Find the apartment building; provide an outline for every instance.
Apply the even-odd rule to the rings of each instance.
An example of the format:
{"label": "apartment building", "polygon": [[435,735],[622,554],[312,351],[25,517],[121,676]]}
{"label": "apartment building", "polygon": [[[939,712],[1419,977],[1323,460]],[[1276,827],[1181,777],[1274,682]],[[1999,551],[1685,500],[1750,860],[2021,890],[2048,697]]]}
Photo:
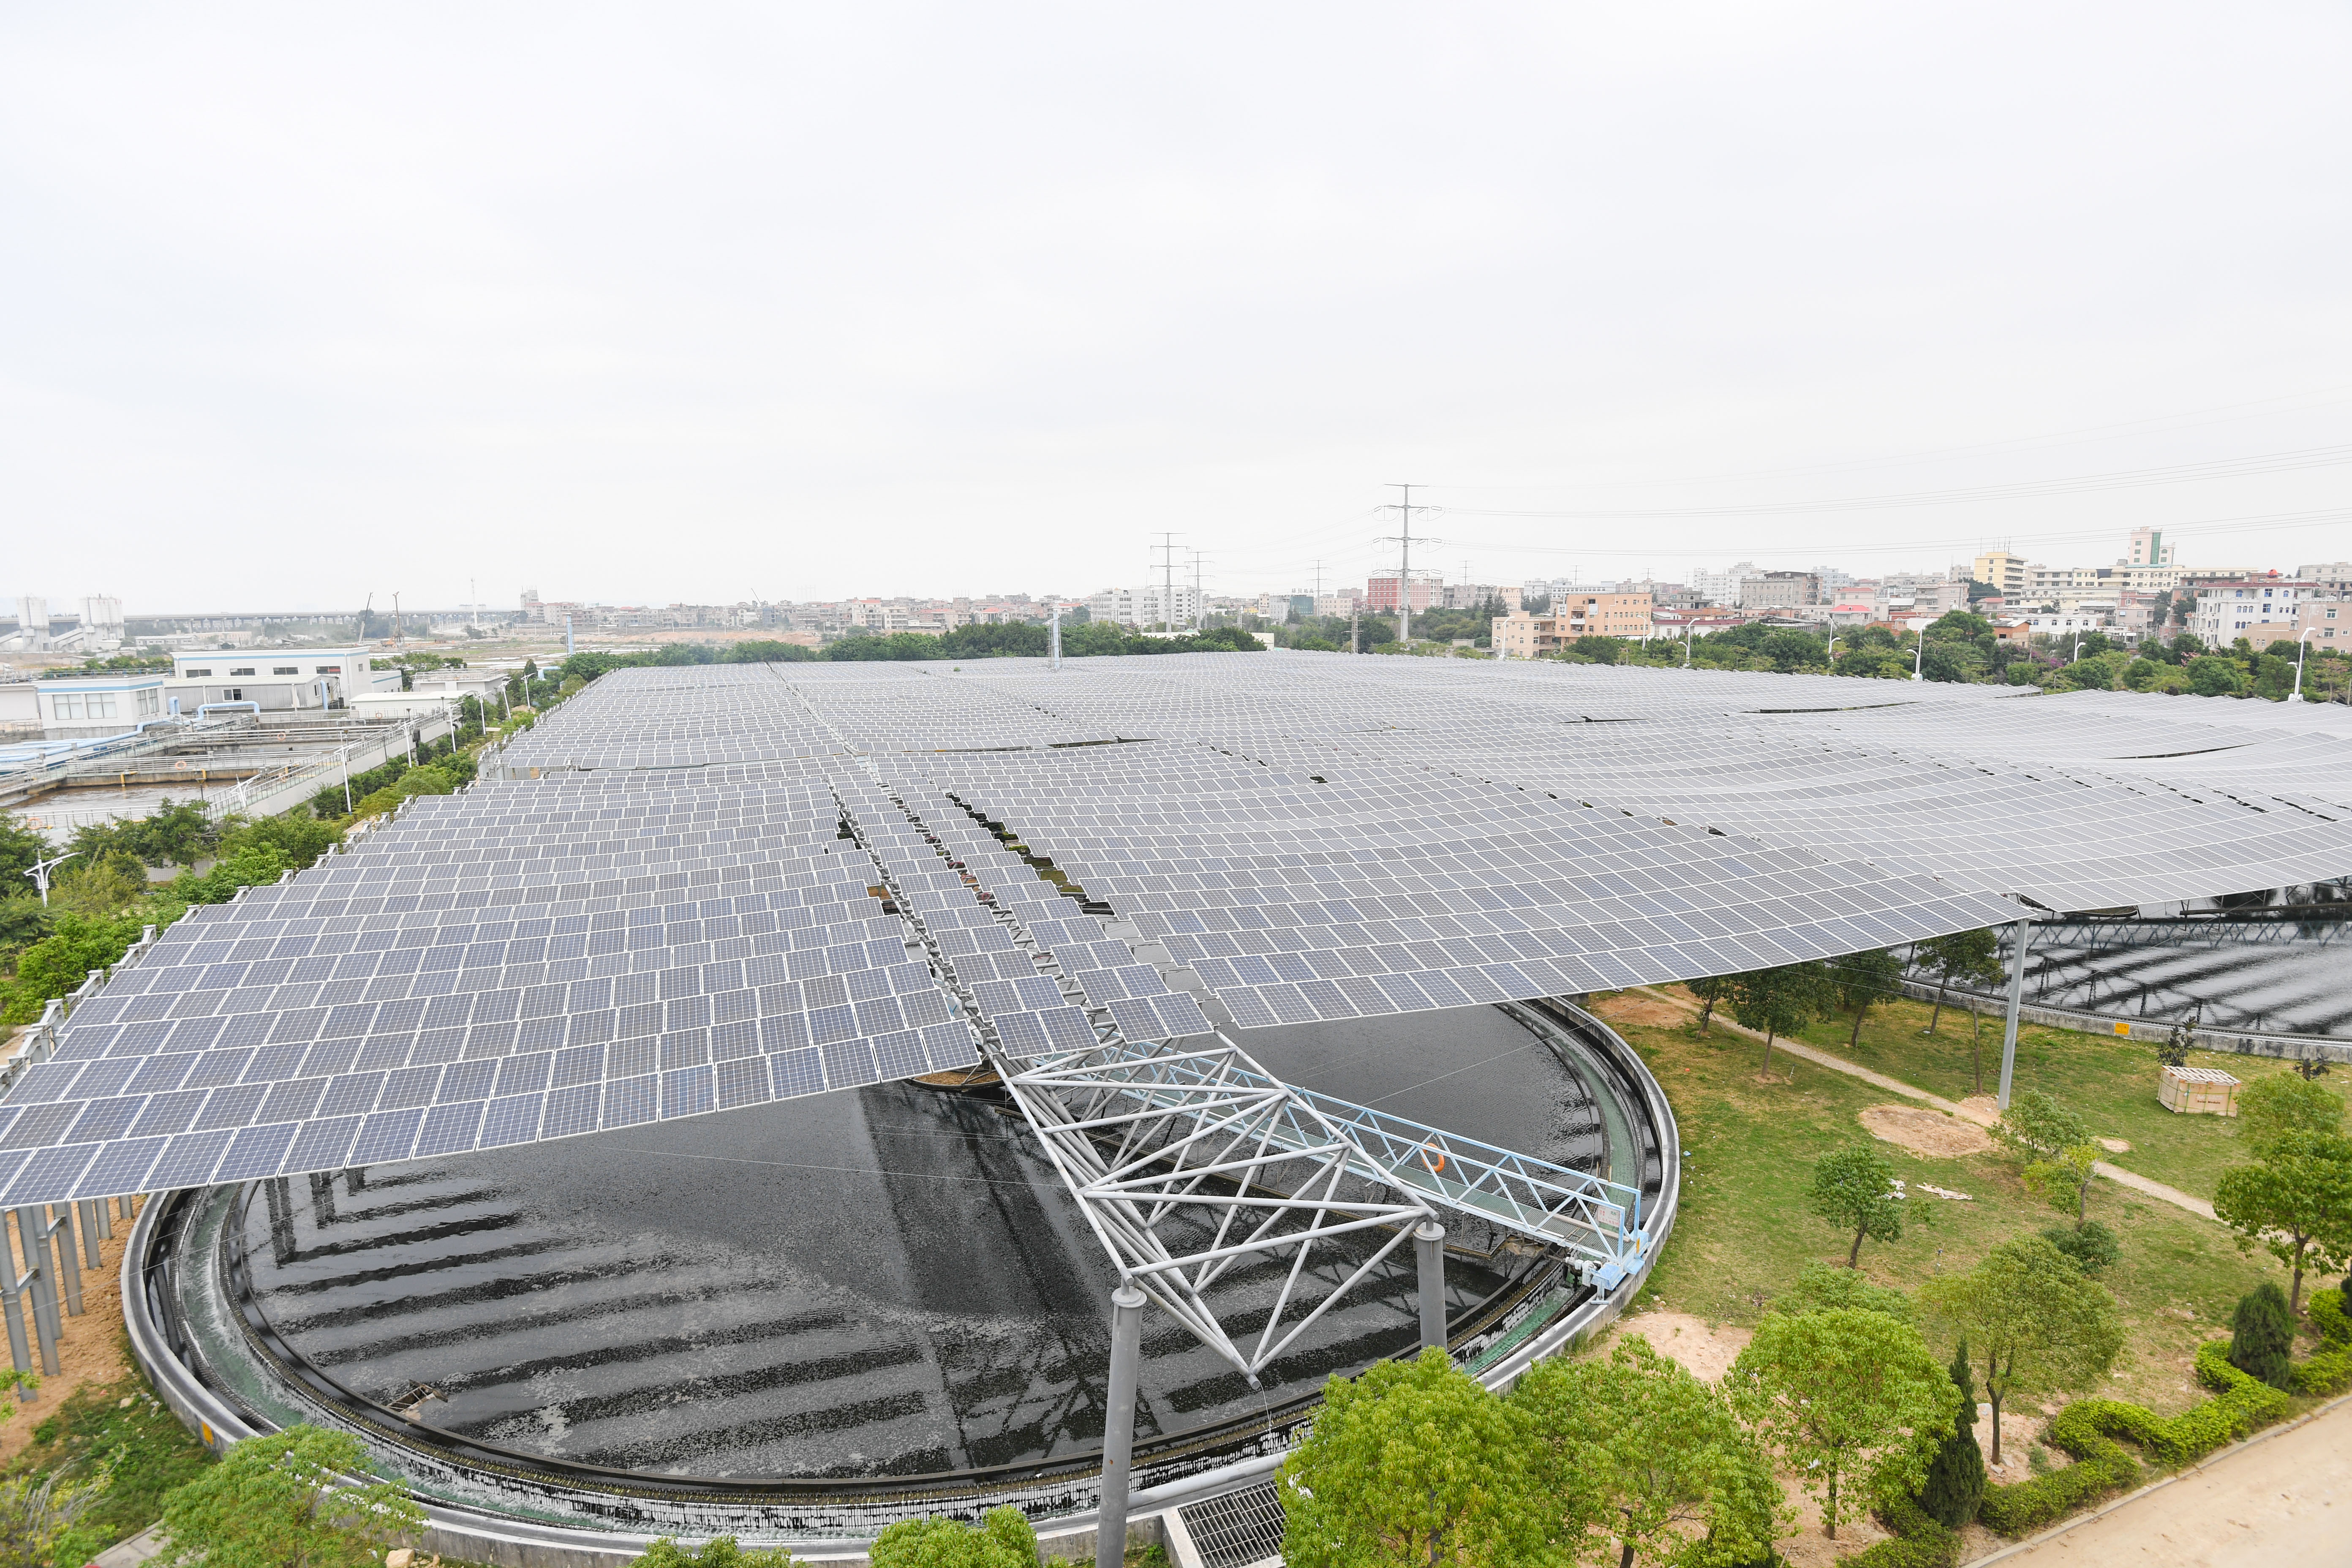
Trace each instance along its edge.
{"label": "apartment building", "polygon": [[1582,637],[1642,637],[1653,631],[1653,606],[1647,594],[1585,593],[1568,595],[1563,602],[1556,602],[1550,613],[1539,616],[1521,610],[1496,618],[1493,623],[1493,650],[1502,658],[1531,658],[1569,645]]}
{"label": "apartment building", "polygon": [[2318,597],[2319,592],[2311,583],[2297,579],[2263,577],[2197,584],[2196,598],[2185,629],[2210,645],[2227,646],[2256,626],[2295,626],[2298,605]]}

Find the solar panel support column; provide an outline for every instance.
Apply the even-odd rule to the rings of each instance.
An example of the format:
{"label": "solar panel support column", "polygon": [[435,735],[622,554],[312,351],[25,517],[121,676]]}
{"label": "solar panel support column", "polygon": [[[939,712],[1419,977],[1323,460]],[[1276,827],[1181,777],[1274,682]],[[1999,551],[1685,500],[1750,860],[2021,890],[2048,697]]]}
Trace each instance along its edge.
{"label": "solar panel support column", "polygon": [[2011,958],[1998,1106],[2004,1113],[2011,1104],[2015,1052],[2017,1043],[2027,942],[2028,923],[2020,920],[2011,925]]}
{"label": "solar panel support column", "polygon": [[76,1316],[83,1315],[85,1310],[82,1296],[80,1271],[76,1257],[75,1225],[71,1204],[51,1206],[44,1235],[45,1262],[49,1254],[47,1249],[53,1247],[59,1267],[58,1277],[67,1314]]}
{"label": "solar panel support column", "polygon": [[1423,1348],[1447,1349],[1448,1329],[1445,1297],[1444,1243],[1445,1233],[1444,1226],[1433,1221],[1423,1221],[1415,1227],[1413,1234],[1418,1264],[1421,1342]]}
{"label": "solar panel support column", "polygon": [[[12,1258],[0,1268],[0,1316],[5,1316],[12,1365],[18,1373],[29,1373],[34,1370],[26,1333],[23,1289],[28,1277],[19,1274]],[[15,1396],[21,1402],[36,1401],[38,1394],[29,1384],[18,1382]],[[0,1213],[0,1234],[5,1234],[5,1216]]]}
{"label": "solar panel support column", "polygon": [[54,1285],[54,1263],[45,1255],[48,1243],[35,1211],[27,1207],[16,1210],[20,1246],[25,1262],[29,1299],[43,1374],[57,1375],[60,1370],[57,1354],[57,1343],[61,1331]]}
{"label": "solar panel support column", "polygon": [[111,1238],[111,1227],[107,1222],[104,1201],[86,1200],[75,1205],[79,1212],[81,1236],[85,1266],[93,1270],[103,1268],[103,1258],[100,1247],[101,1240]]}
{"label": "solar panel support column", "polygon": [[1123,1568],[1124,1563],[1140,1344],[1140,1327],[1147,1297],[1131,1284],[1123,1284],[1112,1293],[1112,1344],[1108,1381],[1101,1496],[1097,1515],[1096,1568]]}

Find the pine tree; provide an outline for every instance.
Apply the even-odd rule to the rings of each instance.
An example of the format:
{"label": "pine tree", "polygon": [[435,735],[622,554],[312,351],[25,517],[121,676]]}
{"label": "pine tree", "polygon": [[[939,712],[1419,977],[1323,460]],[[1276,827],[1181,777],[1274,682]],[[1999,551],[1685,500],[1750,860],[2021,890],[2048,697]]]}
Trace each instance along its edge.
{"label": "pine tree", "polygon": [[1962,1398],[1954,1432],[1941,1443],[1916,1500],[1922,1510],[1945,1527],[1957,1530],[1974,1519],[1987,1486],[1987,1473],[1979,1446],[1972,1429],[1977,1419],[1977,1391],[1969,1360],[1967,1342],[1961,1339],[1948,1372]]}
{"label": "pine tree", "polygon": [[2289,1363],[2294,1327],[2285,1294],[2274,1281],[2266,1281],[2242,1298],[2233,1314],[2231,1344],[2228,1359],[2237,1369],[2276,1388],[2290,1387]]}

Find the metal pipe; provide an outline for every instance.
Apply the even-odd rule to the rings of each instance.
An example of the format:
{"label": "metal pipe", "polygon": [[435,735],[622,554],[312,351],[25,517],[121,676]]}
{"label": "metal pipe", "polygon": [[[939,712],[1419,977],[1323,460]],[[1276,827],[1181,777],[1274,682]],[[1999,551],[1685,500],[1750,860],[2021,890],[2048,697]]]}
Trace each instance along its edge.
{"label": "metal pipe", "polygon": [[2004,1028],[2004,1036],[1998,1106],[2004,1113],[2011,1104],[2012,1083],[2026,954],[2028,922],[2021,920],[2012,924],[2011,957]]}
{"label": "metal pipe", "polygon": [[109,1223],[103,1200],[86,1200],[76,1206],[79,1209],[81,1235],[86,1266],[94,1271],[104,1268],[100,1241],[111,1238],[112,1231]]}
{"label": "metal pipe", "polygon": [[1414,1228],[1413,1237],[1418,1265],[1421,1342],[1424,1349],[1446,1350],[1448,1343],[1448,1326],[1445,1296],[1444,1227],[1433,1220],[1424,1220]]}
{"label": "metal pipe", "polygon": [[1112,1294],[1112,1344],[1105,1427],[1101,1497],[1097,1514],[1096,1568],[1124,1568],[1142,1316],[1147,1298],[1130,1283],[1123,1283]]}

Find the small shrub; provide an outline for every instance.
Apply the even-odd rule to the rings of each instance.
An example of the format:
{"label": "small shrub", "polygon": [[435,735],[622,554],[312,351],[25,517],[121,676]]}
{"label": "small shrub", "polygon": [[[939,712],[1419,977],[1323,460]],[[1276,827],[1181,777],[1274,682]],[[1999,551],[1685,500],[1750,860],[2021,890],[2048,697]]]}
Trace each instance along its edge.
{"label": "small shrub", "polygon": [[698,1550],[682,1549],[671,1537],[657,1538],[645,1554],[638,1558],[632,1568],[792,1568],[794,1562],[788,1551],[777,1550],[741,1551],[735,1537],[728,1536],[709,1540]]}
{"label": "small shrub", "polygon": [[2112,1231],[2098,1221],[2086,1221],[2078,1227],[2050,1227],[2042,1233],[2063,1254],[2072,1259],[2085,1275],[2095,1276],[2115,1264],[2119,1258],[2119,1246]]}
{"label": "small shrub", "polygon": [[2228,1358],[2231,1366],[2280,1390],[2291,1386],[2290,1358],[2294,1329],[2285,1296],[2274,1281],[2266,1281],[2241,1299],[2233,1314],[2232,1333]]}
{"label": "small shrub", "polygon": [[940,1517],[904,1521],[887,1527],[877,1537],[869,1557],[873,1568],[1034,1568],[1039,1558],[1034,1533],[1026,1518],[1016,1509],[1003,1507],[989,1510],[977,1527]]}

